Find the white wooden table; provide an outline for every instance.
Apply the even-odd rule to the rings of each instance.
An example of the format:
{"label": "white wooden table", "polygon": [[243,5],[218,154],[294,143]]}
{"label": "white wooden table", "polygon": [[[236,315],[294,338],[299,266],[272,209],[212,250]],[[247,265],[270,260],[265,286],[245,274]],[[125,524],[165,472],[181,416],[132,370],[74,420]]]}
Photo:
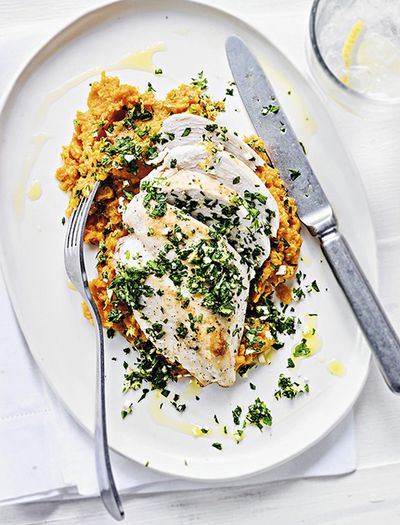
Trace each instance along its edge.
{"label": "white wooden table", "polygon": [[[339,525],[400,524],[400,399],[389,393],[373,363],[366,387],[355,408],[359,469],[353,474],[343,477],[279,482],[255,487],[124,497],[127,518],[125,523],[178,525],[194,523],[264,524],[295,525],[302,523],[309,525]],[[379,294],[396,327],[400,331],[400,239],[400,122],[370,123],[350,115],[329,102],[328,108],[337,124],[363,178],[369,199],[378,242],[380,283]],[[270,38],[308,76],[304,46],[311,0],[209,0],[209,2],[228,10],[252,24]],[[0,0],[0,36],[16,36],[22,33],[47,31],[51,23],[52,31],[88,8],[104,4],[102,0],[65,0]],[[0,508],[0,524],[5,525],[22,525],[48,523],[83,525],[88,524],[104,525],[112,522],[97,499],[57,503],[38,503]],[[280,24],[268,23],[272,14],[280,19]]]}

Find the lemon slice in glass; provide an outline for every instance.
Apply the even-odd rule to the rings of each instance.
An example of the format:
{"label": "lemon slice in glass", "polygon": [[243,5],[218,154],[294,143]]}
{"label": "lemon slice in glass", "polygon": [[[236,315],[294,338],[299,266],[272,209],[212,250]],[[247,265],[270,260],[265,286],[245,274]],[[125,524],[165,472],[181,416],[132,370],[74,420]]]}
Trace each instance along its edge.
{"label": "lemon slice in glass", "polygon": [[342,49],[342,55],[345,67],[345,71],[340,80],[345,84],[363,93],[367,93],[386,98],[399,96],[400,90],[400,49],[389,38],[368,29],[362,20],[357,20],[348,34]]}
{"label": "lemon slice in glass", "polygon": [[364,20],[358,19],[353,25],[344,43],[342,50],[342,55],[345,67],[348,69],[353,65],[355,52],[358,48],[358,44],[362,36],[365,27]]}

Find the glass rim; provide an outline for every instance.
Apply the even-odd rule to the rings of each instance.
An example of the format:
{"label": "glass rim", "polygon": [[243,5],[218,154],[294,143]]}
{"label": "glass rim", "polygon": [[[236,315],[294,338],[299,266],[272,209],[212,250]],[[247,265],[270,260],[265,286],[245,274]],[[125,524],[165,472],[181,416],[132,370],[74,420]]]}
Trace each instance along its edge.
{"label": "glass rim", "polygon": [[323,57],[318,42],[316,27],[316,21],[318,9],[322,0],[313,0],[313,2],[309,19],[309,33],[312,49],[316,57],[318,62],[322,69],[333,82],[342,90],[349,95],[368,102],[379,103],[380,105],[388,107],[400,105],[400,97],[393,98],[384,98],[369,94],[365,94],[358,91],[343,83],[333,72],[329,67]]}

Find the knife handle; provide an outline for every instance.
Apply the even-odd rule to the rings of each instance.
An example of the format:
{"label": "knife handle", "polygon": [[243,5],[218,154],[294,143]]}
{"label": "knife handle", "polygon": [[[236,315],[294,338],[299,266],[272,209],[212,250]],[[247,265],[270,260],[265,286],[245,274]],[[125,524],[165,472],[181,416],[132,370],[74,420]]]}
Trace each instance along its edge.
{"label": "knife handle", "polygon": [[322,250],[337,280],[342,288],[359,323],[378,361],[380,368],[388,386],[394,393],[400,393],[400,341],[383,310],[367,279],[363,273],[346,241],[336,229],[319,237],[321,244]]}

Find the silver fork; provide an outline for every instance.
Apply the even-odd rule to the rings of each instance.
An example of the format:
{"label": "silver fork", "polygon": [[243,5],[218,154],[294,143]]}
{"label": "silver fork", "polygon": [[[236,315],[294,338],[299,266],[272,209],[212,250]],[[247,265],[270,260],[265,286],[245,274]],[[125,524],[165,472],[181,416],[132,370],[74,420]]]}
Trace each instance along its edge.
{"label": "silver fork", "polygon": [[64,259],[67,275],[88,305],[96,328],[97,355],[96,364],[96,398],[95,421],[95,459],[97,476],[100,494],[105,507],[113,518],[119,521],[124,518],[124,512],[118,492],[114,481],[110,459],[107,435],[105,397],[104,337],[100,315],[89,288],[84,259],[83,242],[84,231],[89,211],[100,183],[96,182],[92,191],[88,198],[83,197],[74,211],[68,225],[64,248]]}

